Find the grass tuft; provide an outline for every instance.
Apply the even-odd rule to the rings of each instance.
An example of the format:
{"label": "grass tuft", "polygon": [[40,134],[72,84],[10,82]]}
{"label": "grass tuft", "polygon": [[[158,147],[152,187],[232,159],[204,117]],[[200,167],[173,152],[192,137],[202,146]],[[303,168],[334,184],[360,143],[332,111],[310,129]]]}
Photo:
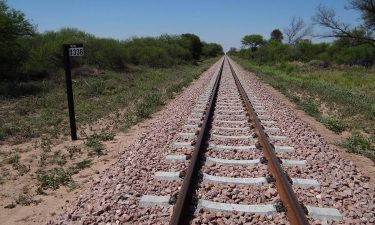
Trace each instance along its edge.
{"label": "grass tuft", "polygon": [[8,164],[15,164],[19,163],[20,157],[18,153],[13,153],[6,159],[8,160],[6,160]]}
{"label": "grass tuft", "polygon": [[87,159],[86,159],[82,161],[74,164],[74,165],[69,168],[70,173],[72,174],[76,174],[80,171],[86,168],[87,168],[91,167],[92,163],[92,161]]}
{"label": "grass tuft", "polygon": [[341,143],[341,145],[349,150],[350,152],[355,153],[359,153],[362,151],[369,151],[371,147],[370,142],[370,140],[366,138],[361,134],[357,132],[355,132],[350,136],[347,139]]}
{"label": "grass tuft", "polygon": [[315,118],[319,118],[320,116],[318,105],[312,100],[310,99],[306,99],[308,100],[300,100],[297,104],[299,107],[311,116],[313,116]]}
{"label": "grass tuft", "polygon": [[157,110],[159,105],[161,105],[162,101],[159,95],[153,94],[154,95],[149,95],[144,98],[142,102],[137,109],[137,111],[136,113],[138,117],[143,118],[149,118],[151,114]]}
{"label": "grass tuft", "polygon": [[70,173],[62,168],[56,168],[46,171],[38,171],[37,174],[37,179],[40,183],[40,187],[45,190],[46,189],[50,188],[54,190],[58,189],[61,185],[65,186],[69,186],[73,184],[73,180]]}
{"label": "grass tuft", "polygon": [[32,204],[38,205],[42,200],[41,199],[37,200],[34,199],[33,196],[27,193],[22,193],[15,199],[15,203],[19,205],[28,206]]}
{"label": "grass tuft", "polygon": [[88,137],[86,141],[85,142],[86,145],[91,148],[96,155],[98,155],[98,156],[103,154],[103,146],[101,142],[104,141],[106,141],[113,140],[114,136],[112,133],[103,133],[99,134],[94,134]]}
{"label": "grass tuft", "polygon": [[321,121],[325,126],[327,128],[330,130],[334,131],[337,134],[339,134],[344,131],[346,127],[342,120],[339,119],[334,117],[323,117],[321,120]]}

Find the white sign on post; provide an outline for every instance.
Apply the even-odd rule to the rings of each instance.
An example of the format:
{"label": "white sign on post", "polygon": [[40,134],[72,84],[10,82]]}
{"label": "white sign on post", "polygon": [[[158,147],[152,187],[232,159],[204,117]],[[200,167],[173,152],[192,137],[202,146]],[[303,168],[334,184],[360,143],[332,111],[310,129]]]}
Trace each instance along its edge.
{"label": "white sign on post", "polygon": [[69,56],[76,57],[83,56],[84,54],[84,48],[82,47],[73,47],[69,48]]}

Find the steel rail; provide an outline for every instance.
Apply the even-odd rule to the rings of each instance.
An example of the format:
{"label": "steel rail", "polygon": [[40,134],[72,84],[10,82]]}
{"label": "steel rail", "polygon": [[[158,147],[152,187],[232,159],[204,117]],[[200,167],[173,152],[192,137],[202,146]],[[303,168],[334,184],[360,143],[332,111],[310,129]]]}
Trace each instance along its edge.
{"label": "steel rail", "polygon": [[204,119],[192,154],[191,159],[186,172],[181,188],[177,197],[177,199],[169,225],[174,225],[187,224],[190,218],[189,211],[190,213],[190,205],[191,201],[194,191],[194,177],[196,176],[199,169],[199,162],[201,159],[202,153],[205,146],[205,142],[208,136],[209,128],[209,124],[211,120],[213,115],[213,111],[217,96],[219,84],[221,79],[225,58],[224,58],[221,64],[220,69],[210,96],[209,105],[206,110]]}
{"label": "steel rail", "polygon": [[233,76],[235,80],[236,85],[239,91],[244,103],[250,119],[255,129],[255,132],[259,141],[263,154],[267,161],[267,164],[272,175],[275,180],[275,184],[279,195],[283,205],[285,207],[287,216],[290,224],[295,225],[308,225],[309,223],[305,213],[294,192],[291,185],[290,180],[282,168],[279,160],[276,155],[274,150],[274,146],[270,143],[268,137],[265,132],[263,127],[260,122],[250,100],[239,79],[228,59],[227,59]]}

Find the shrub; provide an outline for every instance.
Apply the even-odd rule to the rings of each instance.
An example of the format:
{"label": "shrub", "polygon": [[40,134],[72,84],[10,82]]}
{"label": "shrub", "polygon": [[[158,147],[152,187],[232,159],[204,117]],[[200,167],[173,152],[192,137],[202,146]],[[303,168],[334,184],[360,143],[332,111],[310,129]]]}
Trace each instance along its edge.
{"label": "shrub", "polygon": [[137,115],[142,118],[148,118],[156,109],[162,102],[162,101],[159,95],[153,94],[145,97],[137,109]]}
{"label": "shrub", "polygon": [[345,125],[340,119],[333,117],[323,117],[322,119],[322,123],[330,130],[334,131],[336,134],[340,134],[341,132],[345,130]]}
{"label": "shrub", "polygon": [[82,161],[74,164],[74,165],[69,168],[69,172],[72,174],[76,174],[80,171],[86,168],[89,168],[92,164],[91,160],[88,160],[86,159]]}
{"label": "shrub", "polygon": [[343,142],[340,145],[346,148],[351,152],[354,153],[359,153],[365,151],[369,151],[371,147],[370,140],[366,138],[361,134],[357,132],[355,132],[350,136]]}
{"label": "shrub", "polygon": [[54,190],[58,189],[61,185],[66,186],[72,185],[73,184],[73,180],[70,173],[62,168],[56,168],[46,171],[38,171],[37,174],[37,179],[40,183],[40,188],[45,189],[51,188]]}
{"label": "shrub", "polygon": [[11,166],[16,170],[17,170],[19,175],[22,176],[30,171],[30,165],[27,165],[29,166],[16,162],[18,163],[15,163]]}
{"label": "shrub", "polygon": [[85,144],[93,150],[96,155],[101,155],[103,154],[102,149],[103,151],[103,147],[101,143],[102,141],[106,141],[113,140],[114,136],[113,134],[109,133],[103,133],[99,134],[94,134],[88,137],[86,141],[85,140]]}
{"label": "shrub", "polygon": [[20,155],[16,153],[12,153],[7,160],[7,163],[10,164],[15,164],[19,163],[20,156],[18,156]]}
{"label": "shrub", "polygon": [[33,196],[28,193],[20,193],[16,199],[15,198],[15,203],[19,205],[28,206],[32,204],[37,205],[42,201],[41,199],[37,200],[33,199]]}

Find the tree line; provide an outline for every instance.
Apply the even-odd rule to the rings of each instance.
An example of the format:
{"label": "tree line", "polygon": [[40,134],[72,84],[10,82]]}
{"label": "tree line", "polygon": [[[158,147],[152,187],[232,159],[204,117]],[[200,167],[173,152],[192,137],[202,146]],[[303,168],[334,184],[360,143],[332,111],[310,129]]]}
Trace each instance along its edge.
{"label": "tree line", "polygon": [[203,58],[214,57],[223,54],[223,50],[220,44],[212,43],[208,43],[201,41],[197,35],[193,34],[169,35],[165,34],[158,37],[135,37],[125,40],[119,40],[108,38],[98,38],[91,34],[72,28],[64,28],[58,31],[49,31],[41,33],[37,32],[35,26],[29,22],[23,12],[10,8],[5,1],[0,0],[0,80],[6,80],[11,81],[41,79],[51,76],[63,68],[62,44],[71,43],[83,43],[85,48],[85,57],[79,60],[80,64],[90,65],[100,69],[117,70],[126,70],[130,65],[156,67],[169,67],[175,65],[189,63],[194,63]]}
{"label": "tree line", "polygon": [[[316,14],[313,18],[313,24],[307,25],[301,18],[293,17],[290,22],[289,26],[282,30],[274,29],[270,34],[269,39],[265,39],[262,35],[254,34],[244,36],[241,41],[243,48],[239,50],[231,48],[228,54],[235,54],[244,58],[251,59],[256,62],[262,63],[280,61],[303,61],[307,62],[312,61],[322,65],[328,65],[329,63],[346,64],[352,65],[357,64],[368,66],[372,64],[375,57],[375,37],[373,32],[375,31],[375,0],[350,0],[348,8],[361,12],[361,23],[357,26],[353,27],[349,24],[340,21],[337,17],[334,10],[325,7],[321,5],[317,7]],[[312,43],[311,37],[322,38],[335,38],[331,43]],[[327,33],[313,34],[313,25],[317,25],[325,29]]]}

